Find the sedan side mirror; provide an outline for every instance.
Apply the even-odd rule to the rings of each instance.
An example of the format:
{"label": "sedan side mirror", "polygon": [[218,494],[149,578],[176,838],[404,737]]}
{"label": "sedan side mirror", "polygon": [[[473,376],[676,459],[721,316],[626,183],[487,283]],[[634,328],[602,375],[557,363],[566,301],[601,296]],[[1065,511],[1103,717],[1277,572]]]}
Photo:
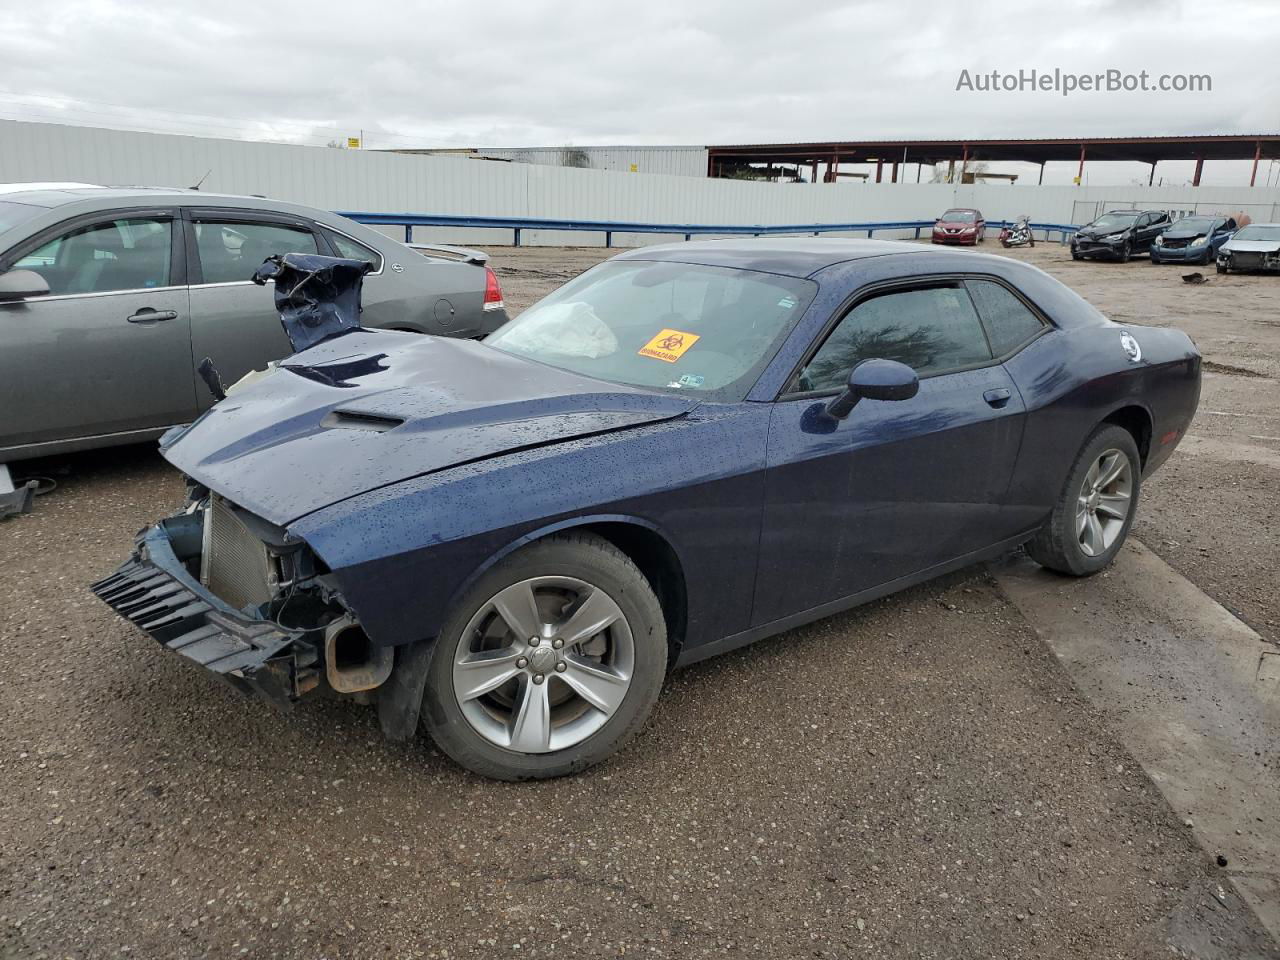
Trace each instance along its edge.
{"label": "sedan side mirror", "polygon": [[910,399],[917,394],[919,387],[918,376],[912,368],[900,362],[886,359],[867,359],[857,364],[850,373],[845,391],[831,401],[825,409],[828,415],[838,420],[845,419],[861,399],[895,401]]}
{"label": "sedan side mirror", "polygon": [[15,269],[0,275],[0,301],[13,301],[20,300],[30,297],[48,295],[51,291],[44,277],[35,271],[23,269]]}

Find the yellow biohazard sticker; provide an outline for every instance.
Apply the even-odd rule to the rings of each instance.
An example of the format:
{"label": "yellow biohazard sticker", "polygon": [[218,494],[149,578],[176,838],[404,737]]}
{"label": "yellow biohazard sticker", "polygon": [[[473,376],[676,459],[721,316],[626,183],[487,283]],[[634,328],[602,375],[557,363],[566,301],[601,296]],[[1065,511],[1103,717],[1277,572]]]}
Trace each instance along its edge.
{"label": "yellow biohazard sticker", "polygon": [[674,363],[682,356],[700,339],[700,335],[669,329],[663,329],[637,352],[641,355],[655,358],[665,362]]}

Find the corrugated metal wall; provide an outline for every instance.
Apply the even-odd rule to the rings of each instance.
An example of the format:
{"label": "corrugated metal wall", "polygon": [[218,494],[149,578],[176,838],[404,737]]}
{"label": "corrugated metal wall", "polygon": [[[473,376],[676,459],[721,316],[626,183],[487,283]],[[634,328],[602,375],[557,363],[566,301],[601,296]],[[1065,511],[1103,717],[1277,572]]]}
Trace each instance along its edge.
{"label": "corrugated metal wall", "polygon": [[[1077,222],[1096,207],[1139,205],[1172,210],[1248,210],[1256,221],[1280,219],[1280,189],[1233,187],[1106,187],[848,183],[826,184],[780,184],[627,173],[519,163],[495,163],[453,156],[424,156],[223,140],[0,120],[0,182],[74,180],[96,183],[189,186],[209,172],[204,191],[264,195],[330,209],[372,212],[585,219],[698,224],[763,225],[931,219],[949,206],[977,206],[992,220],[1027,213],[1040,222]],[[476,243],[511,243],[510,231],[418,229],[415,239]],[[601,245],[602,234],[526,231],[524,242],[576,245]],[[616,245],[659,243],[670,236],[618,234]]]}
{"label": "corrugated metal wall", "polygon": [[709,154],[705,147],[681,146],[631,147],[619,146],[567,147],[512,148],[508,149],[481,148],[476,151],[478,155],[521,163],[648,174],[656,174],[706,178]]}

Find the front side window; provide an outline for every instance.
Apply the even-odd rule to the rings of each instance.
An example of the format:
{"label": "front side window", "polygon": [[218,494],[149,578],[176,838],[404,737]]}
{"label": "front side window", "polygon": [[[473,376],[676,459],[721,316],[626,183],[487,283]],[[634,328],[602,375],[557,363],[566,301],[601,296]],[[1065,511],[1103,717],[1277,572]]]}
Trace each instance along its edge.
{"label": "front side window", "polygon": [[731,402],[743,399],[818,289],[813,281],[745,270],[682,263],[638,260],[607,262],[589,270],[490,335],[484,343],[499,350],[603,380],[651,388],[692,393],[702,398]]}
{"label": "front side window", "polygon": [[977,280],[968,282],[969,289],[987,330],[992,350],[996,356],[1004,356],[1032,338],[1044,328],[1044,324],[1023,301],[1002,285],[993,281]]}
{"label": "front side window", "polygon": [[859,303],[843,318],[799,376],[796,387],[799,391],[822,391],[843,389],[854,366],[863,360],[877,358],[895,360],[912,367],[920,377],[992,361],[993,357],[972,302],[962,284],[948,284],[913,290],[884,293]]}
{"label": "front side window", "polygon": [[52,295],[99,293],[162,287],[169,284],[171,252],[172,222],[166,219],[146,218],[130,218],[83,226],[51,240],[26,254],[14,264],[14,268],[33,270],[45,278]]}
{"label": "front side window", "polygon": [[202,273],[202,282],[207,284],[249,281],[266,258],[273,255],[289,253],[317,254],[318,250],[314,235],[307,229],[279,224],[257,223],[229,220],[201,219],[194,223]]}

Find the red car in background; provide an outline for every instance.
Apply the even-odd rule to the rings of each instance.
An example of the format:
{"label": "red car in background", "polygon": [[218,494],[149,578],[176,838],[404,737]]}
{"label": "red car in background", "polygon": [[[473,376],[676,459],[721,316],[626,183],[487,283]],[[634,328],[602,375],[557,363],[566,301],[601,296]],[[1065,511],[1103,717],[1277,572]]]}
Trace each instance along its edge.
{"label": "red car in background", "polygon": [[980,211],[970,208],[953,208],[946,211],[935,224],[932,231],[932,243],[937,244],[975,245],[985,239],[985,220]]}

